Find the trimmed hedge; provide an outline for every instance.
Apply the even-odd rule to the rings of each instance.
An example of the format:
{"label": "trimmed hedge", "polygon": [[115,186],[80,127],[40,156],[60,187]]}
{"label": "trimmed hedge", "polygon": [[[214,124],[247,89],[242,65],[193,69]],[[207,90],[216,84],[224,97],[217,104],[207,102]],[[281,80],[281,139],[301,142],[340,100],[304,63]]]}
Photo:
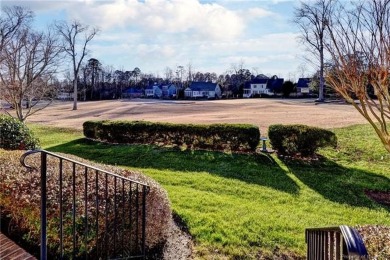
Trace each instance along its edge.
{"label": "trimmed hedge", "polygon": [[39,147],[39,141],[33,135],[26,125],[22,122],[17,119],[10,116],[4,115],[0,115],[0,148],[11,150],[23,150],[34,149]]}
{"label": "trimmed hedge", "polygon": [[337,138],[335,134],[331,131],[315,127],[312,127],[304,125],[285,125],[277,124],[269,126],[268,134],[272,147],[277,150],[279,154],[297,155],[299,154],[303,156],[311,156],[321,147],[330,146],[337,147]]}
{"label": "trimmed hedge", "polygon": [[132,144],[137,143],[146,144],[169,145],[175,145],[193,149],[229,150],[236,151],[254,151],[258,144],[260,136],[260,132],[257,126],[245,124],[217,124],[205,125],[183,124],[158,123],[143,121],[88,121],[83,124],[84,135],[88,138],[113,143],[125,143]]}

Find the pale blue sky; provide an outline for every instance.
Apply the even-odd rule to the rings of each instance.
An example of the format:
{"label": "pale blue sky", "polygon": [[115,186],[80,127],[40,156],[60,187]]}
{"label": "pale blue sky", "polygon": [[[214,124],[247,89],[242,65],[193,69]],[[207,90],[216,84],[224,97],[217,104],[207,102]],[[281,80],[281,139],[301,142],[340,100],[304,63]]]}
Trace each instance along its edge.
{"label": "pale blue sky", "polygon": [[[77,20],[89,25],[99,27],[101,31],[91,44],[91,57],[97,58],[104,65],[110,65],[117,69],[131,70],[138,66],[142,72],[163,75],[166,66],[175,70],[178,65],[184,66],[191,63],[195,71],[224,73],[230,69],[233,64],[244,63],[244,67],[258,73],[295,79],[303,75],[302,69],[304,49],[297,39],[299,33],[297,27],[291,22],[295,6],[299,5],[299,1],[275,0],[148,0],[141,1],[128,0],[32,1],[2,1],[2,4],[25,5],[35,12],[36,25],[48,24],[56,20]],[[308,77],[315,69],[309,64],[304,71]]]}

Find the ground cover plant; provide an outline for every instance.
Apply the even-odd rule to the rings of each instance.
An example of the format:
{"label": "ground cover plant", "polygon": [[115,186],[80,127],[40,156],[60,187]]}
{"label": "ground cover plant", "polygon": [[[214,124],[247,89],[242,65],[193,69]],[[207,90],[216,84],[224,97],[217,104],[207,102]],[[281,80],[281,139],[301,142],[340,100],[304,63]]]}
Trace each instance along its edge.
{"label": "ground cover plant", "polygon": [[[137,220],[143,217],[141,196],[147,191],[146,202],[147,207],[146,216],[149,220],[146,225],[146,250],[155,252],[161,250],[167,238],[170,226],[171,216],[170,204],[165,190],[157,183],[149,177],[143,175],[138,172],[126,170],[111,166],[96,164],[71,155],[65,157],[117,174],[148,185],[148,189],[143,189],[141,185],[125,183],[103,174],[97,177],[97,172],[93,169],[89,169],[87,173],[89,177],[87,184],[84,179],[85,167],[75,166],[76,174],[75,184],[76,222],[76,257],[87,256],[98,259],[97,252],[101,253],[103,245],[107,240],[110,256],[128,251],[137,252],[141,246],[141,240],[134,240],[142,235],[141,223]],[[30,245],[39,245],[40,172],[23,167],[19,160],[24,151],[7,151],[0,149],[0,177],[1,181],[0,186],[1,216],[11,223],[7,231],[11,235],[19,239],[18,234],[24,233],[22,243]],[[58,187],[59,159],[48,155],[47,194],[47,215],[48,223],[47,227],[48,253],[51,258],[60,254],[59,241],[59,229],[60,203]],[[62,191],[63,257],[71,258],[73,237],[71,211],[72,213],[72,185],[66,185],[73,182],[72,173],[72,163],[62,160],[62,181],[64,185]],[[40,156],[36,154],[27,157],[27,165],[39,170]],[[118,243],[125,231],[127,237],[134,238],[131,245],[124,243]],[[86,223],[88,223],[89,237],[85,238]],[[87,202],[84,203],[85,193],[88,184],[88,193]],[[85,211],[88,217],[86,222]],[[114,222],[119,224],[114,227]],[[108,223],[109,229],[105,230]],[[98,205],[96,200],[100,201]],[[98,216],[98,225],[96,221]]]}
{"label": "ground cover plant", "polygon": [[31,128],[40,139],[43,147],[54,152],[62,152],[78,155],[87,159],[141,171],[159,182],[167,190],[173,209],[187,226],[196,243],[195,251],[196,257],[209,259],[214,258],[253,258],[272,257],[276,255],[292,258],[304,258],[305,252],[304,230],[308,227],[317,227],[341,225],[390,225],[390,208],[377,202],[366,196],[365,190],[389,191],[390,183],[388,169],[390,165],[390,157],[380,144],[372,130],[367,126],[357,126],[334,130],[338,138],[338,148],[319,149],[320,159],[316,162],[284,162],[275,157],[270,157],[260,154],[231,154],[207,151],[180,151],[143,145],[106,145],[84,140],[77,131],[64,134],[54,128],[35,125]]}

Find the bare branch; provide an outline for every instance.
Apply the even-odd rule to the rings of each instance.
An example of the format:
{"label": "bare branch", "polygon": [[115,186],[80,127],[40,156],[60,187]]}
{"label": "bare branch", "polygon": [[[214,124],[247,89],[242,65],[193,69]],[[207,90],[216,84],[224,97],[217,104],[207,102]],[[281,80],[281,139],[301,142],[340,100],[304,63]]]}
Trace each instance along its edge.
{"label": "bare branch", "polygon": [[[327,80],[329,84],[359,111],[372,126],[386,149],[390,152],[390,136],[388,128],[388,122],[390,118],[390,96],[389,92],[390,82],[390,28],[389,24],[390,18],[390,0],[373,0],[356,4],[350,9],[343,7],[340,8],[340,19],[334,19],[334,23],[328,24],[327,29],[330,36],[330,43],[326,46],[333,60],[333,67],[327,74]],[[355,97],[360,102],[354,102]]]}
{"label": "bare branch", "polygon": [[333,10],[334,5],[336,0],[317,0],[309,4],[302,1],[300,7],[295,10],[295,19],[292,21],[298,25],[301,31],[301,41],[308,47],[308,51],[315,54],[319,61],[320,80],[319,93],[319,100],[324,100],[324,47],[326,44],[326,26],[330,21],[332,16]]}
{"label": "bare branch", "polygon": [[[74,95],[73,110],[77,110],[77,97],[78,92],[77,81],[81,64],[84,59],[88,53],[87,45],[96,35],[100,31],[96,28],[92,28],[90,31],[88,26],[84,25],[77,21],[74,21],[70,24],[63,21],[61,22],[57,22],[56,25],[57,30],[62,37],[63,41],[63,49],[68,55],[71,59],[73,67],[73,77]],[[80,37],[82,34],[84,37],[82,41],[81,41]],[[80,45],[81,47],[78,51],[77,48]]]}

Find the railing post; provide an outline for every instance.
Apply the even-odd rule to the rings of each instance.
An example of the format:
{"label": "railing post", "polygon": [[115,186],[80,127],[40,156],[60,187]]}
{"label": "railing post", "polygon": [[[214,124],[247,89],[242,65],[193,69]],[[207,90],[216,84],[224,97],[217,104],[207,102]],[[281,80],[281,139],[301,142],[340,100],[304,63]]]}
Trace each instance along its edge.
{"label": "railing post", "polygon": [[146,249],[145,245],[146,237],[146,197],[148,190],[146,186],[143,186],[143,192],[142,205],[143,203],[142,212],[143,217],[142,222],[142,249],[143,259],[145,259],[146,254],[145,249]]}
{"label": "railing post", "polygon": [[41,152],[41,240],[40,255],[40,259],[42,260],[46,260],[47,258],[47,229],[46,231],[47,223],[46,205],[47,203],[47,189],[46,185],[47,173],[47,155],[45,152]]}

